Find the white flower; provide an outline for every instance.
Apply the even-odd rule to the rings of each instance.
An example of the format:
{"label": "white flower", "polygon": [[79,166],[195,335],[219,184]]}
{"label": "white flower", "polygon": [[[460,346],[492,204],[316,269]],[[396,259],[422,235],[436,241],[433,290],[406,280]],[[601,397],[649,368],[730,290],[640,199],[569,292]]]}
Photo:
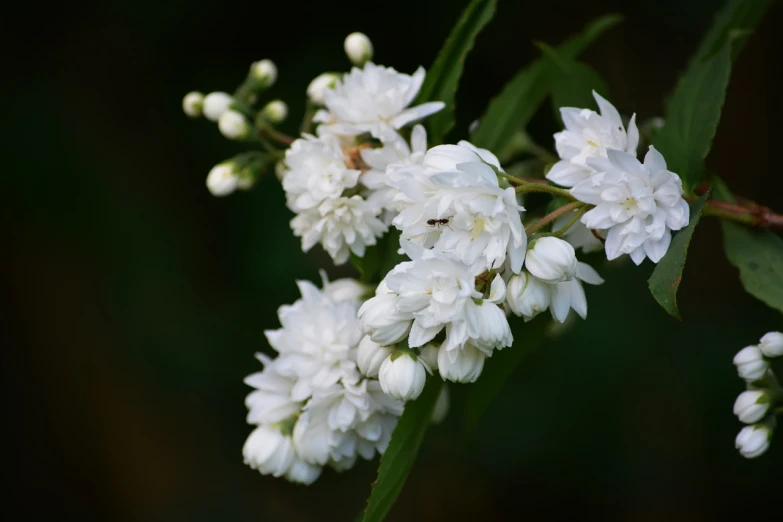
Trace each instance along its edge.
{"label": "white flower", "polygon": [[765,359],[759,347],[755,346],[748,346],[739,351],[734,357],[733,362],[737,369],[739,376],[746,381],[753,381],[761,379],[766,373],[770,366],[769,362]]}
{"label": "white flower", "polygon": [[226,111],[233,102],[233,97],[224,92],[217,91],[208,94],[204,97],[203,104],[203,115],[209,120],[217,122],[222,114]]}
{"label": "white flower", "polygon": [[337,265],[345,263],[352,251],[356,256],[363,257],[367,246],[375,245],[377,241],[388,229],[377,217],[381,210],[358,195],[324,200],[319,206],[301,213],[292,219],[291,224],[295,236],[302,237],[302,248],[306,253],[319,241]]}
{"label": "white flower", "polygon": [[420,123],[412,128],[410,146],[399,136],[387,141],[379,148],[365,148],[360,150],[361,159],[370,169],[362,174],[360,181],[370,191],[369,200],[384,209],[384,222],[389,225],[396,212],[395,198],[400,191],[390,181],[395,172],[408,166],[422,163],[426,150],[426,131]]}
{"label": "white flower", "polygon": [[769,409],[770,405],[770,398],[763,390],[748,390],[740,394],[736,399],[733,410],[735,415],[737,415],[740,421],[747,424],[754,424],[763,418]]}
{"label": "white flower", "polygon": [[548,308],[550,304],[553,290],[551,286],[532,276],[527,271],[522,271],[519,275],[512,275],[507,284],[507,302],[511,311],[515,314],[523,317],[527,321],[531,319]]}
{"label": "white flower", "polygon": [[627,134],[618,112],[612,104],[593,91],[593,95],[599,107],[601,115],[589,109],[569,108],[561,108],[560,112],[567,130],[554,134],[556,147],[561,160],[552,167],[545,177],[561,186],[572,187],[589,178],[594,170],[587,160],[594,157],[606,157],[608,148],[627,152],[635,156],[639,138],[634,114],[631,118]]}
{"label": "white flower", "polygon": [[440,344],[434,343],[429,343],[417,349],[419,352],[419,357],[430,371],[434,372],[438,370],[438,357],[440,346]]}
{"label": "white flower", "polygon": [[347,56],[352,63],[359,66],[372,59],[373,53],[373,47],[369,38],[364,34],[360,32],[355,32],[348,35],[344,42],[344,50]]}
{"label": "white flower", "polygon": [[223,112],[219,118],[218,123],[218,127],[220,131],[226,138],[236,140],[243,139],[248,135],[249,129],[249,125],[244,115],[234,110],[229,109]]}
{"label": "white flower", "polygon": [[447,350],[442,346],[438,353],[438,369],[442,378],[449,381],[463,383],[471,383],[476,381],[482,372],[486,355],[471,344],[467,344],[460,349]]}
{"label": "white flower", "polygon": [[571,280],[552,285],[552,295],[550,307],[550,311],[556,320],[563,323],[567,317],[570,309],[574,309],[581,318],[585,319],[587,315],[587,305],[582,282],[594,285],[602,284],[604,281],[596,271],[586,263],[579,262],[577,266],[575,277]]}
{"label": "white flower", "polygon": [[[502,349],[511,345],[513,340],[506,315],[500,305],[505,300],[506,288],[502,278],[498,273],[492,281],[489,294],[486,298],[482,299],[480,304],[474,303],[468,303],[466,316],[467,330],[467,335],[473,345],[489,357],[495,349]],[[448,349],[454,349],[452,344]]]}
{"label": "white flower", "polygon": [[275,370],[281,375],[298,379],[291,391],[292,400],[302,401],[310,397],[314,389],[325,389],[347,376],[359,378],[355,368],[356,348],[362,336],[359,322],[356,316],[359,303],[355,301],[335,302],[308,281],[298,281],[298,286],[303,297],[291,305],[281,306],[277,313],[283,328],[264,331],[270,345],[281,355],[275,360]]}
{"label": "white flower", "polygon": [[432,424],[438,424],[442,423],[446,416],[447,416],[450,404],[450,394],[448,386],[445,382],[442,386],[437,399],[436,400],[430,419]]}
{"label": "white flower", "polygon": [[255,389],[245,398],[245,404],[248,410],[247,423],[257,425],[262,424],[279,423],[299,413],[303,405],[302,401],[295,401],[291,395],[296,381],[295,377],[279,375],[275,367],[275,363],[263,354],[257,353],[256,357],[264,364],[264,370],[253,374],[245,378],[244,382]]}
{"label": "white flower", "polygon": [[390,176],[390,182],[401,192],[395,196],[396,208],[400,211],[393,221],[394,226],[400,230],[402,238],[427,247],[434,247],[454,253],[463,263],[485,269],[500,268],[508,257],[512,272],[519,273],[524,260],[527,239],[522,226],[520,212],[525,209],[519,205],[513,188],[500,189],[496,172],[463,142],[462,146],[446,145],[432,148],[425,154],[422,164],[399,170]]}
{"label": "white flower", "polygon": [[198,117],[202,115],[202,111],[204,99],[204,95],[196,90],[185,95],[182,101],[183,110],[186,115],[192,118]]}
{"label": "white flower", "polygon": [[426,379],[426,372],[423,364],[412,351],[407,350],[395,352],[384,360],[379,371],[379,381],[384,392],[396,399],[404,401],[415,399],[422,393]]}
{"label": "white flower", "polygon": [[[562,236],[563,239],[573,246],[575,250],[581,248],[584,253],[588,253],[598,251],[603,249],[603,243],[595,236],[593,232],[584,225],[581,221],[576,221]],[[571,221],[577,211],[575,211],[562,216],[555,220],[552,227],[552,231],[555,232],[561,229]]]}
{"label": "white flower", "polygon": [[272,124],[278,124],[284,121],[288,114],[288,107],[286,103],[281,100],[272,100],[263,107],[262,112],[263,117]]}
{"label": "white flower", "polygon": [[373,341],[383,346],[389,346],[402,340],[408,335],[413,319],[413,314],[409,312],[398,312],[396,305],[398,295],[386,293],[377,293],[376,296],[366,301],[359,310],[358,316],[362,322],[364,330]]}
{"label": "white flower", "polygon": [[338,140],[333,136],[325,136],[321,139],[305,134],[303,138],[295,140],[286,152],[285,163],[288,169],[283,176],[283,187],[286,193],[288,207],[295,212],[312,209],[327,199],[335,199],[340,197],[344,190],[355,187],[361,171],[346,168]]}
{"label": "white flower", "polygon": [[376,138],[387,139],[403,126],[430,115],[442,109],[446,105],[441,102],[430,102],[411,108],[407,108],[418,93],[425,76],[424,68],[419,68],[412,76],[400,73],[393,69],[379,66],[367,61],[363,69],[354,68],[337,83],[333,89],[327,90],[325,97],[325,104],[328,111],[319,111],[313,121],[327,124],[329,131],[339,135],[353,136],[369,132]]}
{"label": "white flower", "polygon": [[735,442],[735,446],[745,458],[755,458],[761,455],[767,451],[769,447],[772,434],[772,429],[766,424],[754,424],[756,425],[747,426],[742,429],[736,438]]}
{"label": "white flower", "polygon": [[323,284],[323,294],[336,303],[340,303],[346,301],[361,301],[366,294],[371,290],[368,286],[353,279],[347,278],[341,278],[330,282],[325,272],[321,269],[320,273]]}
{"label": "white flower", "polygon": [[248,189],[252,184],[252,178],[240,177],[233,161],[227,161],[217,165],[210,170],[206,180],[206,184],[209,191],[215,196],[225,196],[232,193],[237,189]]}
{"label": "white flower", "polygon": [[322,73],[311,81],[307,88],[307,95],[311,102],[318,105],[324,105],[326,91],[334,87],[339,79],[338,74],[328,72],[326,73]]}
{"label": "white flower", "polygon": [[292,482],[308,485],[313,483],[320,475],[322,471],[322,467],[310,464],[298,458],[295,458],[285,476],[286,479]]}
{"label": "white flower", "polygon": [[255,62],[251,66],[251,73],[261,86],[265,87],[269,87],[276,81],[278,73],[276,65],[270,59],[265,59]]}
{"label": "white flower", "polygon": [[382,363],[391,355],[394,350],[394,346],[382,346],[372,340],[369,336],[364,336],[359,344],[357,359],[357,364],[360,371],[365,375],[369,377],[377,377]]}
{"label": "white flower", "polygon": [[689,210],[687,202],[682,198],[682,180],[675,174],[667,170],[663,156],[651,146],[642,164],[631,154],[611,149],[607,151],[607,158],[591,158],[586,161],[597,171],[590,178],[578,184],[570,191],[577,199],[597,206],[582,217],[582,222],[590,229],[607,230],[605,249],[608,259],[612,260],[623,254],[629,254],[635,263],[640,264],[646,256],[656,263],[665,255],[671,241],[671,231],[685,227],[689,221]]}
{"label": "white flower", "polygon": [[290,436],[284,436],[278,427],[268,425],[260,425],[251,433],[244,444],[243,450],[244,462],[252,468],[256,469],[262,473],[280,477],[288,472],[295,458],[295,453],[292,445]]}
{"label": "white flower", "polygon": [[528,250],[526,257],[526,268],[533,276],[548,284],[555,284],[571,280],[576,275],[577,263],[574,248],[564,240],[554,237],[541,237],[533,242]]}
{"label": "white flower", "polygon": [[759,344],[759,348],[764,355],[771,358],[783,356],[783,333],[774,331],[773,332],[769,332],[762,337]]}

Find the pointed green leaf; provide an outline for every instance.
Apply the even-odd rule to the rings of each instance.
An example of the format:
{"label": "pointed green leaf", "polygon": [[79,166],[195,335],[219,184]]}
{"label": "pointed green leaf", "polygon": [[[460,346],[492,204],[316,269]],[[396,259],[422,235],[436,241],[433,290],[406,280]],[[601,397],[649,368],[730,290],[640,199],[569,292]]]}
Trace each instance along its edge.
{"label": "pointed green leaf", "polygon": [[524,324],[518,323],[519,327],[514,329],[514,342],[512,346],[499,351],[494,352],[492,357],[486,360],[480,379],[470,385],[463,413],[463,428],[468,437],[472,437],[482,417],[493,400],[506,384],[524,358],[532,352],[544,339],[551,324],[551,319],[548,314],[542,315]]}
{"label": "pointed green leaf", "polygon": [[[545,58],[539,58],[520,71],[508,82],[499,95],[493,98],[485,113],[479,120],[479,125],[470,140],[477,146],[495,151],[502,150],[515,133],[526,126],[550,91],[551,65]],[[621,21],[622,17],[614,13],[597,19],[591,23],[578,35],[572,37],[558,47],[558,53],[562,56],[572,59],[578,56],[601,34]]]}
{"label": "pointed green leaf", "polygon": [[[741,282],[746,291],[769,306],[783,312],[783,239],[768,230],[755,230],[734,222],[723,220],[722,225],[724,237],[724,249],[730,263],[739,269]],[[720,178],[715,178],[713,184],[717,199],[731,203],[736,203],[729,189]]]}
{"label": "pointed green leaf", "polygon": [[572,59],[544,43],[537,43],[550,63],[551,72],[551,92],[552,104],[557,114],[557,119],[560,120],[559,107],[572,107],[585,108],[592,107],[596,104],[591,92],[594,90],[604,97],[608,99],[608,88],[605,82],[601,77],[592,67]]}
{"label": "pointed green leaf", "polygon": [[406,404],[404,410],[392,435],[389,445],[381,459],[377,479],[373,487],[363,518],[364,522],[379,522],[384,519],[401,491],[416,458],[418,451],[431,420],[431,416],[443,382],[438,377],[429,377],[421,395],[415,400]]}
{"label": "pointed green leaf", "polygon": [[700,219],[704,206],[709,195],[709,190],[692,204],[690,210],[690,220],[688,225],[683,229],[677,232],[672,241],[667,252],[657,265],[648,281],[649,288],[656,301],[671,315],[678,319],[682,319],[677,306],[676,294],[680,284],[685,263],[688,249],[693,233]]}
{"label": "pointed green leaf", "polygon": [[415,104],[431,101],[444,101],[446,107],[426,120],[430,141],[437,144],[453,126],[456,90],[462,73],[465,60],[478,34],[494,15],[496,6],[496,0],[471,0],[447,39],[436,60],[429,70],[417,97]]}
{"label": "pointed green leaf", "polygon": [[[716,52],[728,38],[732,32],[746,32],[753,31],[775,0],[729,0],[723,9],[718,12],[709,31],[705,35],[689,67],[693,66],[695,62],[702,61]],[[736,59],[744,45],[744,41],[733,44],[731,52],[732,59]]]}
{"label": "pointed green leaf", "polygon": [[670,170],[676,173],[682,178],[687,190],[692,190],[703,178],[703,162],[710,150],[719,121],[731,70],[731,41],[726,41],[719,51],[706,60],[695,63],[682,79],[670,100],[663,127],[656,136],[655,146],[665,157]]}

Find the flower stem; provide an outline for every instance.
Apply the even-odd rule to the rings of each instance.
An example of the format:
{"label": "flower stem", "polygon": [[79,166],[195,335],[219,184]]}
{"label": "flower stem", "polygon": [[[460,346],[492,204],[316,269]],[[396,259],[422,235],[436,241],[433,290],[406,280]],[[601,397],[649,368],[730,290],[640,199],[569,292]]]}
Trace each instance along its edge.
{"label": "flower stem", "polygon": [[779,228],[783,229],[783,215],[777,214],[767,207],[762,206],[754,203],[749,206],[743,206],[718,200],[710,199],[707,202],[703,210],[704,215],[716,217],[741,223],[755,227],[764,228]]}
{"label": "flower stem", "polygon": [[273,127],[266,123],[262,123],[258,128],[260,134],[270,139],[279,143],[287,146],[294,142],[294,138],[285,134],[280,132],[274,129]]}
{"label": "flower stem", "polygon": [[[530,235],[562,216],[584,205],[582,202],[574,201],[563,206],[544,216],[538,221],[527,227],[525,231],[527,235]],[[569,223],[569,227],[574,223]]]}
{"label": "flower stem", "polygon": [[559,229],[553,232],[553,236],[560,238],[588,211],[588,206],[583,206],[576,212],[572,218],[566,225]]}
{"label": "flower stem", "polygon": [[521,185],[517,186],[515,190],[519,194],[534,192],[547,193],[564,197],[571,200],[575,201],[576,199],[568,190],[559,188],[549,185],[539,183],[523,182]]}

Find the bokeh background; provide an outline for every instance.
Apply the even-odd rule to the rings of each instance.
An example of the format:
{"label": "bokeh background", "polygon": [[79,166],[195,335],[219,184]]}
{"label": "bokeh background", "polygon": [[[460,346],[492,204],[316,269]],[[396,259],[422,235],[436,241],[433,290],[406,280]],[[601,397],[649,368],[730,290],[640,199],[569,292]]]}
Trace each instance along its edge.
{"label": "bokeh background", "polygon": [[[350,267],[335,268],[320,250],[303,255],[287,224],[290,218],[279,183],[270,175],[249,192],[217,200],[203,185],[209,168],[242,149],[222,138],[213,123],[185,118],[179,103],[186,91],[234,90],[252,61],[267,57],[278,63],[281,77],[269,94],[291,104],[291,132],[302,114],[306,83],[323,70],[347,70],[341,39],[351,31],[363,30],[375,41],[376,61],[409,72],[430,64],[466,1],[330,2],[203,2],[137,0],[18,6],[6,16],[1,45],[7,52],[4,106],[6,165],[2,191],[4,268],[0,276],[8,305],[2,321],[8,497],[4,510],[50,519],[175,521],[352,520],[365,502],[377,463],[364,463],[347,473],[326,472],[314,486],[304,487],[259,475],[242,464],[241,449],[246,434],[243,377],[259,368],[252,354],[268,349],[262,331],[277,327],[276,308],[297,298],[294,279],[315,279],[321,266],[332,276],[353,275]],[[684,324],[669,318],[649,296],[646,284],[652,265],[601,264],[605,285],[587,290],[591,315],[530,354],[486,415],[474,445],[461,435],[460,408],[465,388],[452,385],[454,402],[447,422],[429,431],[420,459],[388,520],[566,520],[588,516],[606,520],[781,520],[783,433],[778,433],[767,456],[750,462],[737,455],[732,442],[740,426],[730,409],[742,386],[730,361],[736,351],[771,329],[783,329],[783,317],[744,293],[723,254],[718,223],[706,218],[695,235],[680,294]],[[593,45],[583,57],[605,77],[620,112],[646,118],[661,115],[663,101],[722,0],[505,2],[468,59],[458,99],[458,137],[514,72],[537,55],[531,41],[559,42],[599,14],[621,12],[627,19]],[[737,192],[783,211],[779,150],[783,105],[777,76],[783,56],[783,5],[773,7],[737,62],[709,163]],[[551,108],[543,107],[529,127],[547,146],[556,127]]]}

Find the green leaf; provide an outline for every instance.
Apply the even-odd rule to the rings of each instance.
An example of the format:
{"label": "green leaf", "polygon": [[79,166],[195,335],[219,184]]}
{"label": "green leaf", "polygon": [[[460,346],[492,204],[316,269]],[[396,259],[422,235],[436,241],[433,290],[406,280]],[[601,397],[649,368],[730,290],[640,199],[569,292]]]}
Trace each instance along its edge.
{"label": "green leaf", "polygon": [[[478,126],[470,139],[476,146],[495,151],[502,150],[515,133],[526,126],[550,91],[551,71],[551,63],[544,58],[539,58],[520,71],[508,82],[499,95],[493,98],[485,113],[479,120]],[[621,21],[622,17],[614,13],[597,19],[589,24],[580,34],[572,37],[558,47],[558,54],[569,59],[574,59],[580,54],[601,34]]]}
{"label": "green leaf", "polygon": [[379,522],[384,519],[401,491],[416,458],[420,445],[429,426],[433,409],[441,389],[442,381],[436,377],[429,377],[422,393],[416,400],[406,403],[404,411],[392,435],[389,445],[381,459],[377,479],[373,487],[363,518],[364,522]]}
{"label": "green leaf", "polygon": [[496,395],[503,389],[507,382],[524,358],[532,352],[544,339],[551,324],[551,319],[548,314],[542,315],[522,324],[519,328],[515,328],[513,345],[500,351],[496,351],[491,358],[487,359],[480,379],[470,385],[463,413],[463,428],[468,437],[472,437],[482,417]]}
{"label": "green leaf", "polygon": [[[754,30],[775,0],[730,0],[722,10],[718,12],[710,29],[703,38],[695,54],[689,67],[693,67],[696,62],[702,61],[717,52],[732,33],[741,32],[749,32]],[[744,41],[737,42],[732,46],[731,55],[732,60],[736,58],[744,46]]]}
{"label": "green leaf", "polygon": [[783,239],[768,230],[753,230],[737,223],[724,220],[722,224],[724,236],[724,247],[730,263],[739,269],[741,281],[746,291],[770,307],[783,313]]}
{"label": "green leaf", "polygon": [[685,263],[688,249],[694,230],[700,219],[704,206],[709,195],[708,191],[690,206],[690,223],[683,229],[676,233],[667,252],[657,265],[648,282],[649,289],[657,302],[671,315],[678,319],[682,319],[677,306],[676,294],[680,284]]}
{"label": "green leaf", "polygon": [[703,162],[710,150],[719,121],[731,70],[731,41],[726,41],[719,51],[707,60],[694,63],[680,82],[670,100],[665,119],[665,123],[655,139],[655,146],[665,157],[669,169],[681,177],[688,191],[692,190],[703,178]]}
{"label": "green leaf", "polygon": [[353,265],[359,272],[361,281],[365,283],[378,283],[394,266],[407,259],[404,255],[398,253],[400,233],[397,229],[391,228],[388,233],[378,240],[377,244],[366,249],[364,257],[359,257],[352,253],[350,255],[350,260]]}
{"label": "green leaf", "polygon": [[604,97],[608,99],[608,88],[605,82],[601,77],[592,67],[563,55],[555,49],[544,43],[538,42],[537,46],[541,48],[550,63],[551,72],[551,92],[552,104],[557,114],[557,118],[560,119],[559,107],[576,107],[585,108],[595,106],[595,101],[592,94],[593,89]]}
{"label": "green leaf", "polygon": [[425,120],[429,133],[429,140],[433,143],[439,142],[454,125],[454,113],[456,92],[467,54],[472,48],[478,34],[494,15],[496,6],[496,0],[472,0],[466,8],[450,34],[434,63],[429,70],[417,97],[415,104],[431,101],[443,101],[447,107]]}

